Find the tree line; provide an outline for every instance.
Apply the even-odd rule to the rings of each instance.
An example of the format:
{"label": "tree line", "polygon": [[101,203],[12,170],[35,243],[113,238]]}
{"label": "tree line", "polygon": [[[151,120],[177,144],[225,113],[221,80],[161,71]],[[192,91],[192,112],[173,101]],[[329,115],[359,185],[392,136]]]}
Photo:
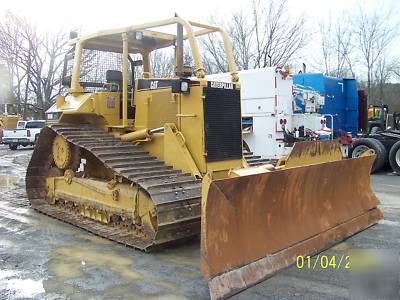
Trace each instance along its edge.
{"label": "tree line", "polygon": [[[345,12],[339,18],[334,20],[327,13],[327,19],[315,29],[304,14],[294,16],[289,13],[287,0],[252,0],[249,9],[232,13],[223,22],[215,16],[210,16],[208,22],[223,27],[228,33],[231,39],[235,60],[239,70],[243,70],[273,66],[294,66],[304,62],[311,70],[338,77],[356,78],[361,88],[366,89],[370,102],[374,104],[387,103],[393,109],[400,110],[400,101],[393,89],[400,89],[399,85],[391,86],[390,82],[400,79],[400,59],[389,54],[395,44],[398,24],[391,7],[387,6],[371,12],[360,6],[355,11]],[[54,102],[56,97],[62,90],[61,78],[64,54],[68,51],[68,34],[62,30],[54,34],[43,33],[26,19],[9,12],[0,22],[0,71],[6,69],[12,80],[10,86],[11,93],[0,94],[0,102],[9,102],[13,98],[20,112],[25,116],[34,114],[38,117],[43,117],[45,112]],[[215,33],[200,39],[203,63],[207,73],[228,72],[222,40]],[[151,57],[153,74],[159,76],[170,76],[174,71],[174,62],[172,53],[158,50],[153,53]],[[191,59],[186,48],[185,63],[190,65]]]}

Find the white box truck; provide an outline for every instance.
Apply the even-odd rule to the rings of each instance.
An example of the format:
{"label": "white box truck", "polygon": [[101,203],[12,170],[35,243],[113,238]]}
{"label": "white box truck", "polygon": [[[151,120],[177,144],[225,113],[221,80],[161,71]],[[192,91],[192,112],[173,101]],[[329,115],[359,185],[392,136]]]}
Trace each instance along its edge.
{"label": "white box truck", "polygon": [[[287,69],[278,67],[265,68],[241,71],[239,73],[239,81],[241,85],[242,112],[244,147],[249,151],[268,159],[278,159],[290,153],[292,146],[287,137],[290,135],[295,139],[300,139],[302,135],[314,133],[315,137],[323,135],[330,135],[330,129],[326,127],[326,123],[325,116],[313,112],[303,113],[295,113],[296,104],[295,97],[298,102],[300,94],[305,99],[301,99],[307,107],[312,107],[312,90],[306,93],[295,88],[292,78]],[[207,79],[225,82],[230,82],[231,76],[229,73],[207,75]],[[315,94],[314,98],[318,100],[318,103],[324,103],[319,94]]]}

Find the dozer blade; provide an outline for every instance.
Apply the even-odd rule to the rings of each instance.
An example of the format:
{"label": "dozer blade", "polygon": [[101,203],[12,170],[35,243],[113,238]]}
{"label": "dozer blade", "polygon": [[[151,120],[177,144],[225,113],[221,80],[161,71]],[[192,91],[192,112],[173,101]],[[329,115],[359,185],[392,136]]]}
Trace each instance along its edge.
{"label": "dozer blade", "polygon": [[[345,160],[336,160],[338,147],[328,144],[319,143],[301,144],[292,152],[299,163],[309,160],[309,165],[287,167],[280,170],[260,172],[260,167],[254,168],[253,175],[250,168],[239,170],[237,177],[212,181],[206,177],[203,184],[201,251],[201,271],[208,281],[212,299],[225,298],[261,281],[295,262],[297,256],[315,254],[348,237],[374,224],[383,216],[377,207],[379,203],[370,186],[370,171],[375,155]],[[327,162],[323,163],[318,156],[325,156]],[[290,165],[290,156],[286,164]]]}

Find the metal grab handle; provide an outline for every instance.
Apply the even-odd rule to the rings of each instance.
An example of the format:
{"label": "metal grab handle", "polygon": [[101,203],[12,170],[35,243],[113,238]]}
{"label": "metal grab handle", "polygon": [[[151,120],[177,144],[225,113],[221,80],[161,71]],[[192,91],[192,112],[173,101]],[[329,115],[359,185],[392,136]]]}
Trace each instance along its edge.
{"label": "metal grab handle", "polygon": [[186,140],[182,133],[179,131],[178,132],[177,130],[176,135],[180,137],[182,141],[182,146],[186,144]]}
{"label": "metal grab handle", "polygon": [[176,117],[196,117],[196,114],[177,114]]}
{"label": "metal grab handle", "polygon": [[92,106],[92,112],[95,112],[96,110],[96,99],[95,98],[91,98]]}

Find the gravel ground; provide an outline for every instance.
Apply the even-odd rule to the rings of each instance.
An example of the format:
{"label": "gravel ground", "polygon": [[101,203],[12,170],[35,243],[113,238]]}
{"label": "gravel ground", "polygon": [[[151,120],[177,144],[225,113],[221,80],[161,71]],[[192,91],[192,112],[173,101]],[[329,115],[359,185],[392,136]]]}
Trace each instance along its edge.
{"label": "gravel ground", "polygon": [[[168,248],[154,254],[146,254],[103,239],[69,225],[37,213],[30,208],[25,194],[24,179],[25,170],[33,149],[9,150],[7,146],[0,145],[0,299],[209,299],[208,287],[199,270],[199,241],[194,240],[186,245]],[[233,297],[235,299],[346,299],[353,296],[349,277],[349,270],[329,268],[301,269],[293,266],[280,272],[275,276]],[[385,219],[378,224],[348,239],[344,242],[320,254],[338,258],[349,253],[349,249],[388,249],[399,252],[400,246],[400,177],[386,172],[372,176],[373,189],[380,200]],[[317,259],[313,257],[311,264]]]}

